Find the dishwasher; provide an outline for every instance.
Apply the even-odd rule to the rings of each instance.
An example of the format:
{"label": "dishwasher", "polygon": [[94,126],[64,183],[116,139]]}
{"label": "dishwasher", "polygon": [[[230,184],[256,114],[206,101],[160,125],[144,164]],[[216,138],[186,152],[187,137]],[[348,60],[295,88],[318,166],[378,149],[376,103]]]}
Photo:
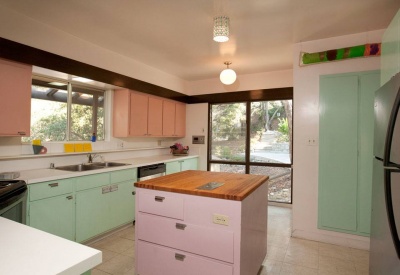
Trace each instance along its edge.
{"label": "dishwasher", "polygon": [[164,176],[166,172],[166,167],[165,163],[159,163],[157,164],[150,165],[139,167],[138,168],[138,181],[142,181],[150,179],[155,178],[162,176]]}

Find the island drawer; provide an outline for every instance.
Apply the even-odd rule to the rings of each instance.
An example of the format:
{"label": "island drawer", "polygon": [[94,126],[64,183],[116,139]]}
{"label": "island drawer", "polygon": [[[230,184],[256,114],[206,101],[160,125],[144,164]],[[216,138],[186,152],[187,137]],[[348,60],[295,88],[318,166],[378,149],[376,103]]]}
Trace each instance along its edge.
{"label": "island drawer", "polygon": [[137,228],[138,239],[174,248],[231,263],[233,263],[234,239],[234,235],[232,231],[195,225],[162,217],[140,213],[137,219],[141,222],[136,224]]}
{"label": "island drawer", "polygon": [[169,195],[165,195],[165,192],[158,192],[156,191],[152,192],[143,192],[138,198],[138,211],[171,218],[183,220],[184,216],[184,202],[183,198],[176,197]]}
{"label": "island drawer", "polygon": [[177,250],[168,248],[161,246],[148,243],[143,241],[138,241],[138,250],[141,252],[138,257],[137,275],[156,275],[163,274],[167,275],[178,274],[196,274],[219,275],[233,275],[233,266],[225,263],[220,262]]}
{"label": "island drawer", "polygon": [[29,185],[29,201],[33,201],[41,199],[60,195],[70,193],[74,191],[74,186],[76,181],[73,177],[69,179],[62,179],[58,180],[50,181],[34,184]]}

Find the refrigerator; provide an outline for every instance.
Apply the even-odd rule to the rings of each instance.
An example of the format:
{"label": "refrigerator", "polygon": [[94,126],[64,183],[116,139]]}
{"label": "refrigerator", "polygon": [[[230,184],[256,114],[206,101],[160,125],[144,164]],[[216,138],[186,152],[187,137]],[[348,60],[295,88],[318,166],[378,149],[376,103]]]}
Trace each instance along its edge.
{"label": "refrigerator", "polygon": [[375,275],[383,275],[400,274],[400,242],[399,238],[400,232],[400,118],[399,114],[400,96],[400,72],[377,91],[375,95],[374,110],[375,119],[374,138],[374,157],[372,195],[371,228],[370,249],[370,274]]}

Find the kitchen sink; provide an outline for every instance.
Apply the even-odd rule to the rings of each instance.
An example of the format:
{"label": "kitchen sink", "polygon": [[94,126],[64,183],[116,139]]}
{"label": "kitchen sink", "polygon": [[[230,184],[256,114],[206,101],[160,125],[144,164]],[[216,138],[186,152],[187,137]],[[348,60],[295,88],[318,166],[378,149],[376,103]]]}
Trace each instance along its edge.
{"label": "kitchen sink", "polygon": [[55,169],[60,170],[71,171],[76,172],[94,170],[106,168],[122,166],[128,165],[130,164],[111,162],[95,162],[97,163],[81,164],[73,165],[61,166],[55,167]]}
{"label": "kitchen sink", "polygon": [[71,165],[55,167],[55,169],[69,171],[83,171],[94,170],[104,168],[101,166],[97,166],[89,164],[79,164],[77,165]]}
{"label": "kitchen sink", "polygon": [[129,164],[113,162],[95,162],[97,163],[92,163],[93,166],[106,167],[117,167],[122,166],[129,165]]}

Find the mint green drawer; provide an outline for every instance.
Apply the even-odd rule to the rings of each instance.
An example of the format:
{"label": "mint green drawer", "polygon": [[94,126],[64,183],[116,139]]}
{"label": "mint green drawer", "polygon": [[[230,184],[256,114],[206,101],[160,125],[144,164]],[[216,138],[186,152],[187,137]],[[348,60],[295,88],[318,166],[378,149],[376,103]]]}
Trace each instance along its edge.
{"label": "mint green drawer", "polygon": [[110,184],[110,174],[108,173],[98,173],[100,174],[96,174],[87,176],[77,177],[76,191],[79,191],[89,189],[106,185]]}
{"label": "mint green drawer", "polygon": [[58,180],[50,181],[34,184],[29,185],[29,197],[30,201],[33,201],[41,199],[60,195],[70,193],[74,191],[74,187],[76,180],[75,178],[71,178],[67,179],[62,179]]}
{"label": "mint green drawer", "polygon": [[129,181],[136,182],[137,180],[137,168],[133,168],[135,169],[130,169],[115,171],[110,173],[111,175],[111,184],[125,181]]}

